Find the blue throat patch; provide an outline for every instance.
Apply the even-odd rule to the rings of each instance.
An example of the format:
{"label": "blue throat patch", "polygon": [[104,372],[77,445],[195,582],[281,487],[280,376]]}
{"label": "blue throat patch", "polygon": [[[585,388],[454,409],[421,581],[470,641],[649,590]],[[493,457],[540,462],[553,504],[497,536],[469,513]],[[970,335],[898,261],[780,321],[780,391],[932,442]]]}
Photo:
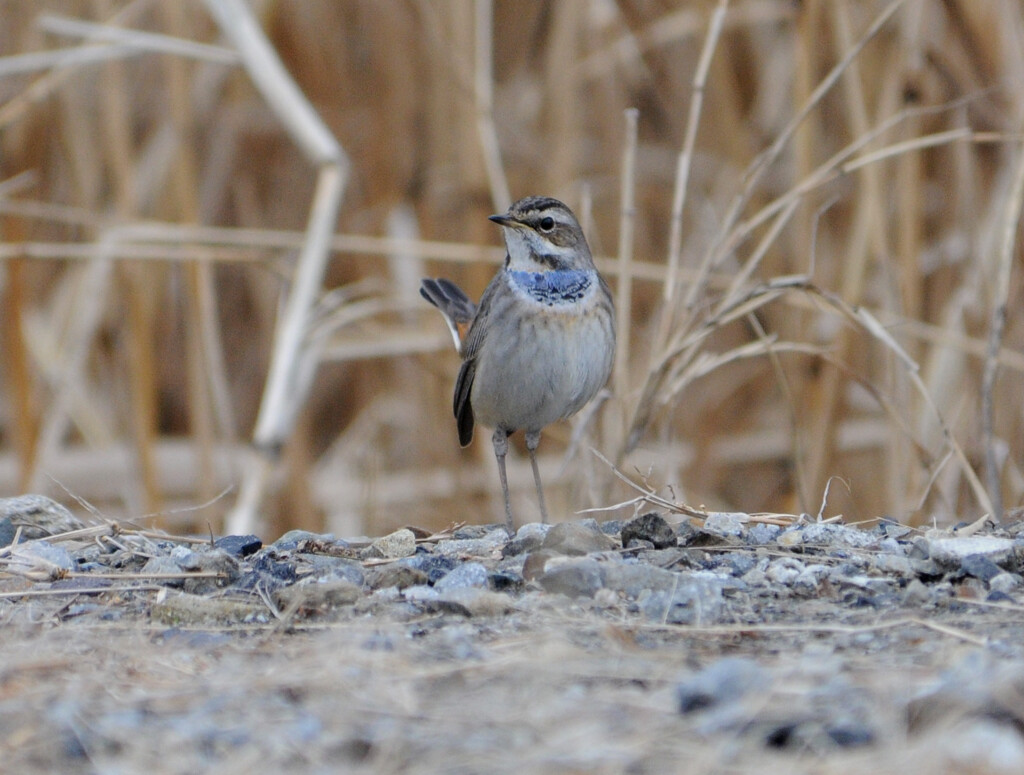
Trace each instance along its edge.
{"label": "blue throat patch", "polygon": [[544,272],[510,271],[514,283],[525,291],[538,302],[551,306],[557,303],[564,303],[578,301],[584,296],[593,281],[592,273],[578,270],[561,270]]}

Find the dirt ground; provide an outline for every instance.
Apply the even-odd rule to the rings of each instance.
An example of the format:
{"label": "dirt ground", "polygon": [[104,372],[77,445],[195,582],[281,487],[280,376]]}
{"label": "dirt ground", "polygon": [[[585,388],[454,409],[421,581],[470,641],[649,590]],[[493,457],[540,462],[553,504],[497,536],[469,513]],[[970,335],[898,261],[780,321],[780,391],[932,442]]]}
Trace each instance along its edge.
{"label": "dirt ground", "polygon": [[[698,773],[962,773],[1020,773],[1024,747],[1019,731],[1024,714],[1024,609],[1013,603],[953,602],[937,609],[883,611],[812,598],[780,600],[761,612],[762,623],[700,627],[645,623],[618,605],[528,591],[507,612],[472,616],[446,610],[344,607],[326,621],[249,623],[234,626],[174,627],[155,621],[151,611],[168,593],[146,584],[139,591],[48,595],[0,600],[0,768],[5,772],[186,773],[209,772]],[[736,698],[726,690],[681,712],[681,686],[722,660],[748,671],[747,690]],[[845,738],[834,731],[845,723],[852,731]],[[868,739],[857,739],[857,729],[871,730]]]}

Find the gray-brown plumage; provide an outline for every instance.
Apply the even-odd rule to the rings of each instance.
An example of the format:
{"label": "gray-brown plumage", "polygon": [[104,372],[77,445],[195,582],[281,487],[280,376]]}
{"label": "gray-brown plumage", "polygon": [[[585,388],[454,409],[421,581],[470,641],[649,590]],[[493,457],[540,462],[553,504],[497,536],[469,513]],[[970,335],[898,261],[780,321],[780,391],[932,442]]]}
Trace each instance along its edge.
{"label": "gray-brown plumage", "polygon": [[503,228],[508,253],[502,269],[495,275],[477,306],[455,285],[444,279],[423,279],[420,293],[443,313],[464,361],[456,381],[453,405],[461,445],[471,442],[475,423],[494,428],[493,441],[503,490],[507,526],[511,534],[513,523],[505,466],[509,434],[523,429],[532,466],[543,520],[548,520],[535,452],[544,426],[577,413],[600,389],[610,376],[615,348],[614,312],[610,291],[596,269],[583,232],[569,208],[560,201],[545,197],[528,197],[513,204],[507,213],[490,217]]}

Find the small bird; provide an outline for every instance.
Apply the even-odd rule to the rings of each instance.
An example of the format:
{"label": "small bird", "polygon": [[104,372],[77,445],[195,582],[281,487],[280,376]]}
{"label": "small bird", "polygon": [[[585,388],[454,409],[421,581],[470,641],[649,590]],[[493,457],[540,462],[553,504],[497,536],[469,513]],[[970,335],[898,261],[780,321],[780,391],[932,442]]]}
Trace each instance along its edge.
{"label": "small bird", "polygon": [[507,250],[506,259],[476,306],[457,285],[443,279],[423,279],[420,294],[443,313],[463,361],[455,385],[453,408],[461,446],[471,443],[475,422],[494,429],[492,438],[503,492],[507,530],[512,536],[514,528],[505,464],[509,434],[523,429],[532,466],[543,522],[548,520],[536,454],[542,429],[552,422],[572,416],[597,394],[610,377],[615,350],[614,306],[608,285],[597,271],[587,241],[575,216],[564,203],[549,197],[526,197],[512,204],[507,213],[489,217],[503,229]]}

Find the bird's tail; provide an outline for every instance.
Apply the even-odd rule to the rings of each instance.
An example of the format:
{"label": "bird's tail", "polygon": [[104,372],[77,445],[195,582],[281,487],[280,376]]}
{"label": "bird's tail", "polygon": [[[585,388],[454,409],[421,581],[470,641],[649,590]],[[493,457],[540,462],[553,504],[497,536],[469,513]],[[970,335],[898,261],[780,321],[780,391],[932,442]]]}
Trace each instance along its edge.
{"label": "bird's tail", "polygon": [[456,349],[460,349],[465,334],[476,313],[476,306],[457,285],[443,278],[433,279],[426,278],[421,281],[420,294],[429,302],[441,311],[452,335]]}

